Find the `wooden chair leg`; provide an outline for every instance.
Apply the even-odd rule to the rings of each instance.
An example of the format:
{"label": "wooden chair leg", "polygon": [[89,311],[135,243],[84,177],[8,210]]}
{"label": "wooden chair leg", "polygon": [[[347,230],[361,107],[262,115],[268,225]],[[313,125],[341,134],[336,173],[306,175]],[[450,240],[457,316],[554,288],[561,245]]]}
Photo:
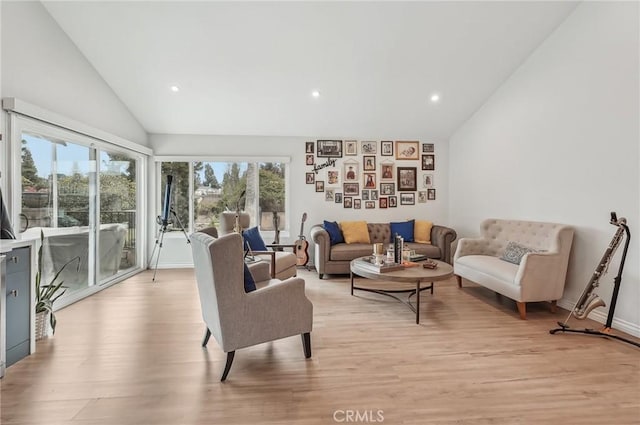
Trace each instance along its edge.
{"label": "wooden chair leg", "polygon": [[235,351],[232,351],[227,353],[227,358],[225,368],[221,378],[221,382],[225,381],[229,372],[234,359]]}
{"label": "wooden chair leg", "polygon": [[459,288],[463,287],[462,286],[462,280],[461,276],[457,275],[455,275],[458,285]]}
{"label": "wooden chair leg", "polygon": [[557,311],[557,300],[552,300],[551,302],[550,309],[551,313],[554,313],[554,315]]}
{"label": "wooden chair leg", "polygon": [[305,333],[301,335],[305,357],[306,358],[310,358],[311,356],[311,346],[310,333]]}
{"label": "wooden chair leg", "polygon": [[522,320],[526,320],[526,303],[524,302],[517,302],[517,306],[519,313],[520,317]]}
{"label": "wooden chair leg", "polygon": [[202,347],[205,347],[207,344],[211,335],[211,332],[208,327],[207,327],[204,338],[202,343]]}

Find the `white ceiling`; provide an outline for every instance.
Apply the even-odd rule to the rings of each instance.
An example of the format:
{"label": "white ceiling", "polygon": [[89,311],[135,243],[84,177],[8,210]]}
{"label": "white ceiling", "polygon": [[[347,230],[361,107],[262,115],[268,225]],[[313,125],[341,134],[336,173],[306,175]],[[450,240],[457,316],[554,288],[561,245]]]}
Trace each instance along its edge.
{"label": "white ceiling", "polygon": [[[424,137],[444,141],[463,124],[531,53],[575,8],[576,2],[180,2],[53,2],[43,2],[48,11],[149,133],[311,136],[350,138],[401,138]],[[435,106],[428,99],[433,92],[441,93],[442,101]],[[317,100],[310,95],[315,88],[322,93]],[[180,86],[180,93],[170,92],[171,85]]]}

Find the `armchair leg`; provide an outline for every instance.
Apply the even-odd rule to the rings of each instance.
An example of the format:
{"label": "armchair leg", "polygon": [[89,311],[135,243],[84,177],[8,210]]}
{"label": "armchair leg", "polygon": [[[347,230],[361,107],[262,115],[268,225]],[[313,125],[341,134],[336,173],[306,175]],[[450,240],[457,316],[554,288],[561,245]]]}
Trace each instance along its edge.
{"label": "armchair leg", "polygon": [[557,300],[552,300],[551,302],[550,309],[551,313],[553,313],[555,314],[557,310]]}
{"label": "armchair leg", "polygon": [[309,334],[308,332],[301,335],[305,357],[307,359],[311,357],[311,347],[310,332]]}
{"label": "armchair leg", "polygon": [[526,320],[526,303],[524,302],[516,302],[520,317],[522,320]]}
{"label": "armchair leg", "polygon": [[323,275],[325,275],[323,273],[319,273],[319,279],[323,279]]}
{"label": "armchair leg", "polygon": [[221,378],[221,382],[225,381],[232,365],[235,353],[235,350],[227,353],[227,358],[225,368]]}
{"label": "armchair leg", "polygon": [[204,338],[203,339],[202,343],[202,347],[205,347],[207,344],[211,335],[211,332],[208,327],[207,327]]}
{"label": "armchair leg", "polygon": [[458,285],[459,288],[463,287],[462,286],[462,280],[461,276],[457,275],[455,275]]}

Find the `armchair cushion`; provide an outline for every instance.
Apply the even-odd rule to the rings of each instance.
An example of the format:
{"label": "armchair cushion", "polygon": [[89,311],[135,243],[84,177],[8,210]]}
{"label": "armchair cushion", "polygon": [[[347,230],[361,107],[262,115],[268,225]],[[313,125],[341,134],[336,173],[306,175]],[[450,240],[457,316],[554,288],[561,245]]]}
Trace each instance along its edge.
{"label": "armchair cushion", "polygon": [[245,293],[251,292],[256,290],[256,285],[253,276],[250,271],[246,263],[244,265],[244,287]]}
{"label": "armchair cushion", "polygon": [[258,230],[257,226],[256,226],[243,231],[243,236],[245,243],[249,245],[250,249],[253,251],[266,251],[267,248]]}
{"label": "armchair cushion", "polygon": [[340,223],[340,227],[342,231],[344,237],[345,243],[349,244],[358,243],[362,243],[369,244],[370,240],[369,233],[366,221],[345,221]]}
{"label": "armchair cushion", "polygon": [[324,220],[324,229],[328,232],[330,240],[330,245],[334,245],[338,243],[344,243],[344,237],[340,228],[337,222],[331,222]]}
{"label": "armchair cushion", "polygon": [[535,252],[539,251],[513,241],[509,241],[502,256],[500,258],[501,260],[509,262],[514,264],[519,265],[521,261],[523,256],[528,253]]}
{"label": "armchair cushion", "polygon": [[391,234],[391,241],[393,241],[393,237],[397,234],[403,238],[405,242],[414,242],[414,229],[415,221],[414,219],[404,222],[390,222]]}

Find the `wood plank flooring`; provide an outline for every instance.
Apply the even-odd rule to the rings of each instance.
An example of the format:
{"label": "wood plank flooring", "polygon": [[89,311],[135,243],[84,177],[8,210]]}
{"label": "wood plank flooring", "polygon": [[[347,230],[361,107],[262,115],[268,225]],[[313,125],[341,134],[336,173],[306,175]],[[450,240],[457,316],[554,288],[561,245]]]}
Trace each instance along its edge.
{"label": "wood plank flooring", "polygon": [[[155,284],[151,280],[151,272],[145,272],[58,312],[58,327],[55,337],[38,342],[38,352],[10,367],[1,383],[0,423],[4,425],[48,424],[73,425],[288,424],[331,424],[347,422],[348,410],[361,423],[464,425],[469,424],[640,424],[640,350],[617,340],[581,335],[551,335],[547,332],[568,313],[562,309],[552,315],[545,304],[528,305],[528,320],[521,321],[514,302],[468,282],[460,290],[454,280],[436,283],[434,296],[425,291],[421,298],[421,324],[416,326],[414,312],[393,299],[361,291],[350,297],[347,276],[320,281],[314,272],[298,271],[306,281],[307,294],[314,304],[313,357],[305,360],[300,336],[239,350],[226,383],[219,381],[226,357],[212,338],[206,350],[199,345],[204,331],[193,270],[159,270]],[[600,327],[592,321],[573,322],[574,327]]]}

